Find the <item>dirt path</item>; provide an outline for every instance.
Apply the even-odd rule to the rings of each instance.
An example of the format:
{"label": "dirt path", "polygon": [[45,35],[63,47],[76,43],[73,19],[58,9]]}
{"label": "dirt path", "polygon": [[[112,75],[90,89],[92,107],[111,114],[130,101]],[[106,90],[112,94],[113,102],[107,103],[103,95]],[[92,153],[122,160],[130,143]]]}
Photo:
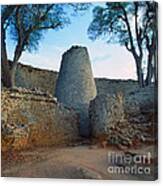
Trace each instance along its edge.
{"label": "dirt path", "polygon": [[78,146],[76,147],[71,147],[57,148],[57,149],[53,147],[49,148],[40,148],[34,151],[24,151],[20,153],[24,158],[24,160],[8,166],[4,166],[2,169],[2,176],[27,177],[39,177],[44,178],[42,177],[55,178],[75,178],[82,179],[80,178],[101,179],[139,179],[139,176],[127,175],[128,176],[122,175],[115,175],[107,173],[108,163],[108,152],[115,149],[106,149],[94,147],[90,149],[90,146]]}

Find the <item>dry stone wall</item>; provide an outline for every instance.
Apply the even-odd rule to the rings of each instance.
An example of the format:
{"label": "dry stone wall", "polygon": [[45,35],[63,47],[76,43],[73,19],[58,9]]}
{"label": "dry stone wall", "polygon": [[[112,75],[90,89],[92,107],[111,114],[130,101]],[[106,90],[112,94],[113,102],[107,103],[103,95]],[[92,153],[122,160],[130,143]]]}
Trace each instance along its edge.
{"label": "dry stone wall", "polygon": [[44,70],[36,68],[26,65],[21,64],[19,63],[17,68],[16,75],[16,85],[17,87],[21,87],[29,89],[37,89],[42,91],[47,92],[53,95],[54,95],[54,88],[56,84],[57,76],[58,78],[58,73],[53,71],[47,70],[44,69]]}
{"label": "dry stone wall", "polygon": [[93,137],[97,137],[104,134],[104,135],[107,134],[111,127],[117,125],[117,123],[124,119],[124,114],[123,103],[120,96],[119,97],[115,95],[111,95],[107,94],[109,95],[102,95],[96,96],[96,98],[90,102],[89,112],[90,118],[91,127],[92,135]]}
{"label": "dry stone wall", "polygon": [[74,110],[66,108],[61,104],[56,101],[56,99],[47,94],[40,92],[41,91],[36,92],[24,89],[20,89],[4,90],[3,89],[1,99],[2,111],[2,151],[13,149],[19,150],[19,149],[35,147],[36,146],[45,146],[66,144],[70,143],[78,139],[79,133],[79,120],[78,116]]}
{"label": "dry stone wall", "polygon": [[157,97],[156,93],[157,91],[154,86],[149,86],[130,93],[125,95],[122,94],[122,93],[111,95],[102,94],[97,96],[93,101],[91,101],[89,110],[90,120],[92,131],[92,136],[100,140],[105,140],[108,144],[112,144],[116,145],[122,149],[139,145],[141,143],[153,143],[157,142]]}
{"label": "dry stone wall", "polygon": [[[157,139],[157,108],[157,97],[155,88],[152,86],[140,89],[136,81],[130,80],[112,80],[101,78],[95,78],[95,81],[97,89],[97,96],[94,100],[96,90],[92,87],[93,94],[86,97],[87,93],[83,93],[81,89],[83,85],[76,85],[73,87],[75,80],[70,79],[69,75],[61,87],[63,91],[62,100],[67,107],[60,104],[53,97],[58,73],[56,72],[37,69],[26,65],[19,64],[16,77],[16,85],[24,88],[20,88],[12,90],[2,89],[2,150],[11,148],[12,149],[20,149],[35,146],[65,144],[78,138],[79,132],[79,117],[74,110],[69,108],[72,107],[86,117],[82,118],[84,123],[84,119],[88,120],[88,111],[89,101],[92,101],[89,108],[90,122],[91,125],[87,125],[94,137],[100,137],[104,138],[110,143],[129,146],[140,141],[153,141],[154,133]],[[71,96],[73,98],[67,100],[65,96]],[[89,82],[93,82],[93,80],[90,76]],[[72,91],[75,95],[70,95]],[[29,87],[31,90],[24,89]],[[85,91],[90,91],[89,88]],[[122,96],[120,98],[117,94]]]}
{"label": "dry stone wall", "polygon": [[[29,89],[37,89],[45,92],[49,92],[50,94],[55,95],[55,89],[58,76],[58,73],[59,72],[42,69],[35,68],[31,66],[26,65],[19,63],[18,68],[16,74],[16,85],[17,87],[21,87]],[[136,81],[130,80],[118,80],[102,78],[95,78],[95,81],[97,92],[98,95],[103,94],[115,94],[119,92],[124,92],[122,93],[126,94],[135,90],[138,89],[138,85]]]}
{"label": "dry stone wall", "polygon": [[121,80],[115,79],[99,78],[95,78],[96,86],[97,90],[97,94],[99,95],[104,94],[106,95],[107,94],[113,95],[118,93],[120,92],[124,94],[124,95],[134,91],[138,89],[139,87],[137,81],[131,80]]}
{"label": "dry stone wall", "polygon": [[94,99],[96,95],[96,87],[92,72],[91,65],[87,49],[86,47],[72,46],[68,51],[63,54],[61,64],[59,75],[57,80],[56,87],[55,96],[57,97],[58,101],[69,107],[72,107],[77,110],[77,111],[80,115],[80,134],[83,136],[88,137],[90,132],[89,122],[88,115],[88,109],[90,100]]}

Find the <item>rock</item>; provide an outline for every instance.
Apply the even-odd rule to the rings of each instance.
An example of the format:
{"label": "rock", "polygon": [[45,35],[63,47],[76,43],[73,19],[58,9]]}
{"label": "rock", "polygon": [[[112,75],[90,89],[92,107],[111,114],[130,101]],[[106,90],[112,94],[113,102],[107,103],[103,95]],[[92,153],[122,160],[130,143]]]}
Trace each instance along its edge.
{"label": "rock", "polygon": [[60,70],[58,78],[56,85],[55,95],[58,101],[62,103],[68,107],[71,107],[75,109],[80,115],[80,132],[81,136],[83,136],[88,137],[90,133],[89,121],[88,116],[88,109],[90,100],[94,99],[96,95],[96,88],[95,83],[92,72],[91,65],[87,49],[86,47],[72,46],[68,51],[63,54],[61,64]]}
{"label": "rock", "polygon": [[128,147],[120,144],[117,145],[117,146],[120,150],[124,151],[128,149]]}
{"label": "rock", "polygon": [[115,96],[105,95],[100,95],[90,102],[89,112],[91,129],[92,131],[92,136],[96,137],[104,134],[108,134],[110,131],[110,129],[113,129],[118,123],[119,122],[123,120],[124,116],[123,106],[122,98],[114,95]]}
{"label": "rock", "polygon": [[97,89],[97,93],[98,95],[102,94],[106,94],[106,96],[109,92],[110,95],[117,94],[118,92],[122,92],[124,95],[136,90],[140,87],[139,86],[137,82],[138,81],[130,80],[116,79],[100,78],[95,78],[96,85]]}
{"label": "rock", "polygon": [[3,151],[12,150],[18,150],[23,149],[23,148],[28,146],[29,129],[28,125],[20,124],[10,123],[4,124],[3,122],[2,127],[2,153]]}
{"label": "rock", "polygon": [[154,97],[154,87],[147,87],[136,91],[133,93],[122,95],[123,94],[117,95],[107,95],[109,94],[102,95],[98,95],[95,99],[91,101],[89,110],[91,127],[92,127],[92,136],[96,138],[101,142],[101,138],[103,141],[107,140],[108,144],[118,145],[116,146],[122,149],[131,147],[134,145],[139,145],[147,142],[151,143],[157,140],[155,136],[157,129],[157,109],[154,110],[155,106],[153,105],[157,105],[156,97]]}
{"label": "rock", "polygon": [[89,149],[96,149],[100,148],[96,145],[93,145],[89,146]]}
{"label": "rock", "polygon": [[84,167],[79,167],[78,166],[77,171],[81,172],[81,174],[83,177],[83,179],[102,179],[102,176],[98,173],[94,171]]}
{"label": "rock", "polygon": [[132,92],[126,95],[125,94],[124,103],[124,110],[127,120],[129,120],[131,122],[140,124],[141,123],[148,123],[152,121],[152,117],[155,117],[155,115],[157,111],[157,98],[155,95],[155,89],[152,84],[151,86],[146,87],[144,88],[140,88],[136,91],[133,94]]}
{"label": "rock", "polygon": [[25,149],[29,147],[31,148],[37,146],[65,145],[66,145],[75,141],[79,138],[79,121],[78,114],[73,110],[68,109],[62,105],[58,103],[53,99],[44,94],[38,94],[37,92],[33,92],[28,95],[26,91],[19,89],[19,93],[17,90],[6,90],[2,90],[1,103],[2,101],[2,151],[12,150],[16,150]]}

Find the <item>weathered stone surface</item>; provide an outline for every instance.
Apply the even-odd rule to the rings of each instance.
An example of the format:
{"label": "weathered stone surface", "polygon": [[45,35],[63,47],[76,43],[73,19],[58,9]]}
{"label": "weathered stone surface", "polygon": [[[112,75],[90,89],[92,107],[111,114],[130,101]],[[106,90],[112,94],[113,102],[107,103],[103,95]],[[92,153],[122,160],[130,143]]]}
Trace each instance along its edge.
{"label": "weathered stone surface", "polygon": [[99,136],[104,134],[108,134],[109,130],[119,122],[123,120],[124,118],[123,101],[121,95],[117,96],[116,95],[112,96],[108,94],[109,95],[100,95],[90,102],[89,113],[90,117],[90,121],[92,132],[92,136],[98,137]]}
{"label": "weathered stone surface", "polygon": [[124,101],[124,106],[125,118],[134,128],[135,134],[137,130],[137,139],[138,139],[143,142],[152,142],[157,141],[157,133],[158,113],[157,106],[158,102],[156,93],[157,93],[156,87],[152,85],[147,87],[136,90],[138,91],[131,92],[127,95],[125,96]]}
{"label": "weathered stone surface", "polygon": [[56,88],[55,95],[57,97],[58,101],[69,107],[72,107],[77,110],[80,114],[80,134],[83,136],[89,136],[90,131],[88,117],[88,109],[90,100],[92,100],[96,95],[96,88],[92,72],[91,65],[87,49],[85,47],[73,46],[73,47],[63,54],[60,70],[58,79],[56,84]]}
{"label": "weathered stone surface", "polygon": [[[54,95],[54,88],[56,85],[56,81],[58,77],[58,72],[57,72],[50,70],[36,68],[28,65],[23,65],[25,64],[18,63],[15,80],[17,88],[18,87],[22,87],[28,89],[35,89],[42,90],[40,91],[51,93],[49,94]],[[2,76],[2,81],[3,79],[3,74]]]}
{"label": "weathered stone surface", "polygon": [[120,92],[122,92],[124,96],[125,95],[138,89],[139,87],[138,82],[133,80],[129,80],[115,79],[99,78],[95,78],[96,86],[97,90],[97,94],[99,95],[104,94],[109,94],[111,95],[116,94]]}
{"label": "weathered stone surface", "polygon": [[149,117],[149,113],[153,114],[154,115],[157,111],[157,101],[156,90],[154,86],[152,85],[144,88],[140,88],[135,91],[133,91],[129,93],[125,96],[124,103],[125,114],[129,121],[132,122],[133,120],[133,122],[137,120],[137,123],[141,123],[146,121],[146,122],[151,120],[153,118],[147,118],[148,115]]}
{"label": "weathered stone surface", "polygon": [[78,116],[74,110],[66,108],[61,104],[60,104],[52,97],[40,91],[34,91],[22,89],[18,89],[8,90],[7,89],[2,91],[2,138],[2,151],[13,149],[19,150],[20,149],[37,146],[45,146],[66,144],[71,143],[79,138],[79,120]]}
{"label": "weathered stone surface", "polygon": [[[55,95],[55,91],[56,83],[58,76],[58,72],[49,70],[41,69],[26,65],[19,63],[18,66],[16,73],[16,86],[18,87],[22,87],[28,89],[38,89],[44,92],[48,92],[53,95]],[[119,80],[115,79],[99,78],[95,78],[95,82],[98,95],[103,94],[115,94],[119,92],[123,92],[125,94],[132,92],[138,89],[139,87],[137,82],[133,80]],[[2,74],[2,80],[3,78],[3,72]],[[2,84],[3,86],[3,81]]]}
{"label": "weathered stone surface", "polygon": [[81,176],[82,176],[83,179],[102,179],[102,176],[97,172],[87,168],[83,167],[78,167],[77,169],[77,173],[79,171]]}
{"label": "weathered stone surface", "polygon": [[110,144],[116,145],[120,148],[123,149],[127,147],[136,146],[142,143],[155,143],[157,140],[157,98],[155,95],[155,90],[153,86],[143,88],[125,95],[120,94],[119,96],[107,95],[101,95],[96,97],[90,104],[90,120],[92,128],[92,135],[100,140],[101,142],[106,141]]}

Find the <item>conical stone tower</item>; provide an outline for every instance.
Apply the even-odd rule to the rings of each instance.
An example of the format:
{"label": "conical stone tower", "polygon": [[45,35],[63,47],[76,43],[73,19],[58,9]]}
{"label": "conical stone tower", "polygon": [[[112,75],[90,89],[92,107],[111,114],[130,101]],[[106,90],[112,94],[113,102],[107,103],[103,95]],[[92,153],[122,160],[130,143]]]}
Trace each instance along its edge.
{"label": "conical stone tower", "polygon": [[58,101],[69,107],[73,108],[79,113],[80,117],[80,127],[79,131],[81,136],[88,137],[90,134],[90,128],[88,115],[88,111],[90,100],[94,99],[96,96],[96,87],[91,67],[91,65],[87,49],[86,47],[72,46],[68,51],[63,54],[61,64],[59,75],[56,85],[55,96],[57,97]]}

